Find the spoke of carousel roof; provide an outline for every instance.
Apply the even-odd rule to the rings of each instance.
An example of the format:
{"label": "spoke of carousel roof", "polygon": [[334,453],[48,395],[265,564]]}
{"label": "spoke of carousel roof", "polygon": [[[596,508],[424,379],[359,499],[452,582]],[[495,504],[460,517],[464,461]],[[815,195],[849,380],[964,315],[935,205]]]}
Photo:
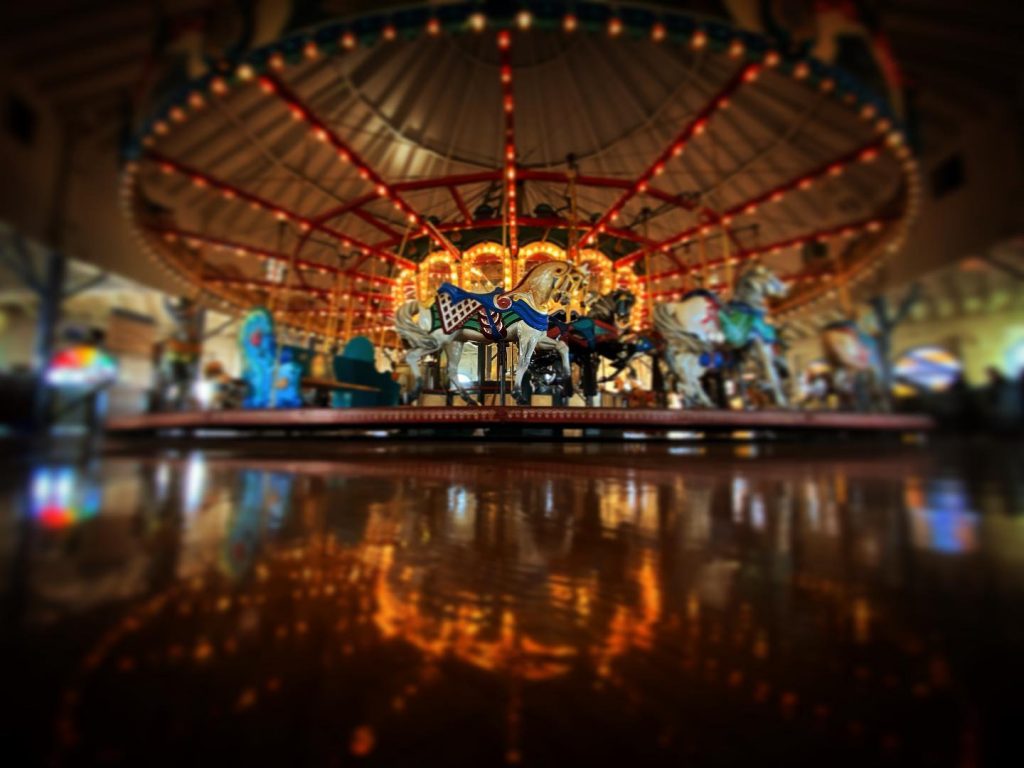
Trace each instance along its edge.
{"label": "spoke of carousel roof", "polygon": [[[220,112],[232,123],[232,118],[237,119],[245,129],[247,136],[269,164],[280,167],[300,181],[305,181],[302,172],[285,161],[288,153],[295,145],[294,137],[296,128],[294,121],[285,116],[280,117],[265,109],[265,102],[260,98],[240,115],[231,110]],[[201,162],[196,163],[215,171],[218,167],[230,178],[258,178],[265,174],[267,165],[259,162],[258,158],[247,159],[243,153],[224,153],[222,147],[224,131],[222,126],[216,124],[212,131],[204,134],[179,152],[183,155],[198,160],[205,154],[215,154],[208,164]],[[218,215],[232,212],[227,204],[215,205],[211,223],[215,223]],[[236,156],[244,163],[241,168],[232,168],[228,164]],[[231,98],[213,100],[214,105],[227,105]],[[246,217],[251,221],[258,221],[260,214],[256,212]],[[276,136],[272,146],[267,148],[266,143]],[[256,118],[265,118],[261,123],[257,123]],[[273,199],[278,199],[280,192],[276,192]],[[326,190],[326,194],[333,194],[332,190]]]}
{"label": "spoke of carousel roof", "polygon": [[460,213],[463,217],[463,224],[471,224],[473,219],[472,214],[459,191],[457,186],[453,185],[447,185],[446,187]]}
{"label": "spoke of carousel roof", "polygon": [[[778,200],[783,196],[808,184],[813,184],[838,170],[843,170],[849,165],[876,157],[884,144],[884,139],[876,138],[832,160],[791,178],[784,182],[730,207],[718,215],[723,219],[752,214],[757,207],[774,199]],[[699,224],[688,228],[658,243],[653,247],[660,249],[676,245],[699,233],[703,225]],[[616,266],[632,263],[639,257],[635,252],[623,257],[616,262]],[[651,277],[661,276],[656,274]]]}
{"label": "spoke of carousel roof", "polygon": [[191,177],[194,183],[198,181],[203,186],[216,189],[222,192],[229,192],[237,197],[287,220],[299,223],[330,235],[343,244],[347,242],[353,246],[373,253],[386,261],[405,268],[413,268],[413,264],[407,260],[401,259],[386,251],[378,249],[369,244],[317,222],[308,220],[295,213],[268,200],[208,174],[203,173],[190,166],[167,157],[153,150],[149,150],[144,155],[159,164],[166,170],[174,171]]}
{"label": "spoke of carousel roof", "polygon": [[[325,297],[330,295],[331,289],[312,286],[285,285],[264,279],[256,279],[251,277],[227,276],[220,274],[213,275],[203,274],[203,283],[230,285],[241,285],[248,288],[280,292],[303,293]],[[345,289],[344,294],[369,301],[380,301],[393,302],[393,298],[387,295],[350,289]],[[373,314],[388,315],[385,310],[371,310]]]}
{"label": "spoke of carousel roof", "polygon": [[351,212],[356,216],[380,231],[392,238],[401,238],[402,234],[396,231],[386,223],[376,216],[360,208],[356,208]]}
{"label": "spoke of carousel roof", "polygon": [[[309,141],[309,127],[304,120],[295,120],[293,116],[289,121],[298,128],[298,138],[293,142],[296,148],[310,153],[318,143]],[[338,157],[334,152],[322,153],[319,169],[314,175],[318,178],[325,178],[330,171],[339,167]],[[339,115],[347,111],[348,104],[355,100],[350,97],[345,101],[331,100],[332,107],[322,118],[325,124],[333,124]],[[297,205],[302,210],[319,207],[315,198],[312,205],[308,204],[309,199],[314,193],[312,187],[320,187],[316,184],[299,187]],[[311,108],[319,114],[323,111],[316,106],[322,94],[331,95],[331,88],[316,90],[311,96]],[[335,202],[344,202],[345,198],[332,190],[328,197]],[[354,176],[348,180],[348,188],[360,185]],[[372,116],[368,115],[363,120],[367,123],[372,121]],[[284,185],[279,185],[280,195],[285,193]],[[357,230],[354,234],[365,239]]]}
{"label": "spoke of carousel roof", "polygon": [[[687,61],[672,55],[667,59],[679,65],[678,69],[671,73],[670,81],[675,84],[673,91],[652,110],[643,114],[643,119],[626,133],[618,136],[590,155],[580,155],[581,160],[602,157],[624,142],[649,134],[659,121],[665,118],[667,111],[685,102],[685,96],[696,88],[700,78],[700,74],[707,64],[706,49],[701,49]],[[656,78],[662,73],[643,57],[623,59],[616,59],[617,65],[616,71],[623,72],[633,67],[645,66],[646,70],[641,77]],[[616,46],[601,49],[602,53],[615,57]],[[661,146],[655,146],[651,148],[656,151]],[[666,51],[675,50],[669,47]]]}
{"label": "spoke of carousel roof", "polygon": [[351,145],[337,134],[331,127],[315,114],[307,104],[279,78],[271,74],[267,73],[261,76],[261,83],[265,85],[269,83],[273,94],[287,103],[289,107],[302,121],[312,126],[312,131],[333,147],[338,153],[347,153],[348,161],[359,170],[360,174],[368,183],[372,184],[380,197],[389,199],[403,212],[420,226],[431,230],[440,244],[458,259],[458,251],[422,214],[412,208],[409,204]]}
{"label": "spoke of carousel roof", "polygon": [[690,139],[704,131],[710,117],[720,109],[723,101],[731,97],[740,87],[755,78],[760,69],[760,65],[749,64],[740,68],[691,118],[669,143],[641,173],[632,183],[630,187],[598,219],[586,232],[581,239],[583,243],[590,242],[608,221],[617,218],[622,209],[633,197],[646,191],[651,179],[663,172],[667,163],[675,156],[683,152]]}
{"label": "spoke of carousel roof", "polygon": [[[822,229],[751,248],[745,249],[731,257],[741,261],[761,256],[813,241],[833,238],[848,233],[853,236],[871,231],[887,223],[891,223],[894,218],[874,216],[841,225]],[[698,266],[693,266],[686,269],[670,270],[650,275],[652,280],[663,280],[684,275],[689,271],[695,270]],[[724,262],[723,257],[706,261],[708,268],[720,267]]]}
{"label": "spoke of carousel roof", "polygon": [[512,35],[508,30],[501,30],[496,37],[499,62],[499,74],[504,120],[504,128],[501,149],[502,164],[504,171],[504,180],[505,196],[503,201],[506,214],[509,251],[513,259],[518,255],[517,192],[517,168],[515,132],[515,100],[512,61],[511,57]]}
{"label": "spoke of carousel roof", "polygon": [[[834,155],[837,150],[835,143],[827,145],[816,137],[823,132],[819,130],[813,135],[802,136],[799,141],[788,144],[789,149],[802,155],[812,162],[823,156]],[[818,114],[817,125],[829,125],[836,136],[837,141],[843,142],[838,146],[849,146],[849,143],[862,141],[863,131],[850,131],[846,123],[830,123],[827,114]],[[751,111],[765,126],[770,127],[776,132],[781,131],[788,123],[784,120],[774,120],[762,109],[769,103],[766,98],[761,110],[755,110],[756,104],[751,104]],[[800,201],[809,209],[814,220],[819,220],[826,215],[819,205],[821,199],[815,196],[804,196]],[[855,175],[851,175],[847,182],[848,187],[858,196],[865,199],[870,196]],[[792,205],[791,212],[799,226],[804,226],[804,219]],[[779,106],[780,100],[775,98],[771,106]],[[752,94],[752,101],[756,101],[758,94]],[[790,108],[795,111],[798,105],[793,103]],[[737,125],[737,130],[742,131],[741,126]],[[780,169],[773,167],[777,174]]]}
{"label": "spoke of carousel roof", "polygon": [[[567,225],[567,221],[559,217],[537,217],[519,216],[519,223],[521,227],[544,229],[564,229]],[[653,247],[655,243],[630,230],[617,228],[606,228],[607,233],[612,236]],[[482,220],[475,220],[472,224],[471,229],[492,229],[501,228],[504,219],[498,218]],[[439,224],[437,228],[444,232],[458,231],[466,228],[464,224],[458,221]],[[402,238],[398,238],[376,243],[375,246],[379,248],[388,248],[397,246]]]}
{"label": "spoke of carousel roof", "polygon": [[[187,241],[191,240],[217,247],[225,248],[234,252],[250,253],[286,263],[291,261],[290,255],[222,237],[213,236],[175,227],[151,226],[149,230],[161,236],[170,235]],[[396,285],[396,280],[385,276],[369,274],[309,260],[296,258],[295,263],[298,268],[316,271],[325,271],[332,274],[338,273],[390,286]]]}

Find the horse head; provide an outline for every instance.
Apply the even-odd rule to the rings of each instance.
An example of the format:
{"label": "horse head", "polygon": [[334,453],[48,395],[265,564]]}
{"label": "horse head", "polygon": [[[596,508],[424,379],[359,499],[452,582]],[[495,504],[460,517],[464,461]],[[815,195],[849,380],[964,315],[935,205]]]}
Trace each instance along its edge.
{"label": "horse head", "polygon": [[788,294],[788,287],[776,273],[761,263],[757,263],[748,267],[742,272],[737,281],[734,296],[736,300],[744,302],[758,308],[765,309],[768,298],[781,298]]}
{"label": "horse head", "polygon": [[527,298],[535,307],[542,307],[551,301],[564,305],[569,303],[573,294],[585,287],[589,279],[587,270],[563,261],[550,261],[535,265],[507,295]]}
{"label": "horse head", "polygon": [[619,288],[613,291],[612,297],[614,305],[614,317],[617,326],[625,326],[629,323],[632,311],[636,301],[635,295],[629,290],[623,288]]}

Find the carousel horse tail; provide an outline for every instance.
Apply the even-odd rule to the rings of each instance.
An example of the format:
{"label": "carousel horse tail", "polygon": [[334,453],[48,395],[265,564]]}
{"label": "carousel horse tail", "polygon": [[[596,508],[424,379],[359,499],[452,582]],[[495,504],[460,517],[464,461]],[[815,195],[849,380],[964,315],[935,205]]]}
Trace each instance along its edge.
{"label": "carousel horse tail", "polygon": [[429,352],[437,352],[441,346],[440,341],[428,331],[424,330],[417,321],[416,317],[424,308],[417,300],[410,300],[397,309],[395,316],[395,326],[397,334],[414,349],[423,349]]}

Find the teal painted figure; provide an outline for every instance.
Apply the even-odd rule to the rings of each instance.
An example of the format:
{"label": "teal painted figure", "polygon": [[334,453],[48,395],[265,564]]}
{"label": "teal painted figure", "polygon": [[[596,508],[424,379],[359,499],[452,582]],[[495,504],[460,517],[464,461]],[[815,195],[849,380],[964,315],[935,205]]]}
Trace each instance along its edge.
{"label": "teal painted figure", "polygon": [[[244,319],[239,334],[239,342],[243,363],[242,377],[246,385],[246,394],[242,404],[246,408],[296,408],[302,406],[300,387],[302,370],[295,348],[285,346],[281,351],[280,360],[276,360],[277,346],[273,316],[267,309],[262,307],[251,310]],[[277,362],[277,381],[273,381]]]}
{"label": "teal painted figure", "polygon": [[745,347],[755,337],[768,344],[774,344],[777,339],[777,332],[765,319],[766,313],[764,309],[754,307],[744,302],[734,301],[729,301],[719,308],[718,317],[721,331],[727,345],[737,349]]}
{"label": "teal painted figure", "polygon": [[399,401],[400,389],[398,384],[389,373],[378,372],[376,368],[374,346],[368,337],[358,336],[349,341],[342,354],[334,358],[333,363],[335,378],[342,383],[373,387],[377,391],[349,390],[337,390],[332,395],[332,405],[336,407],[364,407],[397,405]]}

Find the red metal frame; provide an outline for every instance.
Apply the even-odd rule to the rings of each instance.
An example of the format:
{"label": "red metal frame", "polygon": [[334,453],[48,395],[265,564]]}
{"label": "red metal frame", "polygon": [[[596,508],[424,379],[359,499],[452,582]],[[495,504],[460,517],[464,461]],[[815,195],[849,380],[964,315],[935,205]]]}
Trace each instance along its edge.
{"label": "red metal frame", "polygon": [[[323,121],[281,80],[268,73],[260,76],[260,84],[266,92],[274,94],[286,104],[296,118],[308,122],[314,135],[319,139],[330,144],[337,152],[340,160],[351,163],[358,170],[360,177],[375,187],[379,197],[392,201],[396,208],[406,215],[410,222],[427,231],[434,230],[433,226],[425,217],[410,206],[393,186],[386,181],[368,162]],[[434,231],[435,240],[455,257],[459,257],[458,250],[439,233]]]}
{"label": "red metal frame", "polygon": [[[170,235],[185,240],[194,240],[218,247],[255,254],[260,257],[288,263],[293,259],[287,254],[257,247],[229,239],[202,234],[173,227],[161,227],[149,226],[148,230],[160,236]],[[325,274],[341,274],[358,279],[362,279],[393,287],[398,281],[388,277],[369,274],[352,269],[345,269],[303,259],[295,258],[295,267]]]}
{"label": "red metal frame", "polygon": [[[493,218],[473,221],[469,226],[459,222],[438,225],[438,231],[445,232],[502,227],[504,219]],[[568,222],[563,219],[554,217],[547,217],[541,218],[520,216],[517,221],[520,227],[548,229],[568,228]],[[608,234],[633,242],[645,244],[651,247],[657,245],[652,241],[644,238],[629,230],[623,230],[616,228],[605,228]],[[401,238],[377,242],[374,247],[381,248],[394,247],[400,243]]]}
{"label": "red metal frame", "polygon": [[465,225],[471,224],[473,219],[472,214],[470,211],[456,186],[452,185],[447,187],[447,188],[464,220]]}
{"label": "red metal frame", "polygon": [[[742,250],[730,258],[742,261],[779,251],[814,240],[827,240],[837,236],[854,235],[860,231],[879,228],[898,219],[894,217],[870,217],[855,222],[820,230],[755,248]],[[662,280],[682,276],[701,269],[703,265],[688,265],[675,269],[652,274],[650,280]],[[705,262],[708,268],[716,268],[724,264],[724,257]]]}
{"label": "red metal frame", "polygon": [[[754,213],[759,205],[768,201],[778,202],[785,195],[798,190],[805,190],[816,181],[824,176],[840,174],[849,166],[859,162],[872,162],[878,155],[880,150],[884,145],[884,139],[877,138],[835,159],[792,178],[736,205],[719,214],[710,209],[705,209],[705,213],[711,216],[714,223],[727,227],[734,217]],[[661,241],[655,245],[655,249],[662,250],[672,247],[697,234],[706,224],[702,223],[689,228]],[[630,264],[640,258],[643,252],[637,252],[623,257],[616,262],[616,267]]]}
{"label": "red metal frame", "polygon": [[[255,290],[280,291],[285,291],[297,293],[308,293],[325,297],[329,297],[332,291],[326,288],[319,288],[311,286],[285,285],[265,280],[212,274],[202,276],[203,282],[215,285],[237,285]],[[351,290],[345,290],[344,293],[369,301],[375,300],[393,302],[393,297],[382,294]],[[371,312],[386,317],[391,316],[391,312],[382,309]]]}
{"label": "red metal frame", "polygon": [[516,191],[516,177],[517,171],[515,137],[515,106],[513,82],[513,70],[511,62],[511,33],[507,30],[501,30],[497,36],[497,45],[499,52],[499,69],[502,93],[502,101],[504,116],[504,175],[506,192],[505,201],[507,212],[509,240],[509,251],[512,258],[516,258],[518,253],[518,233]]}
{"label": "red metal frame", "polygon": [[190,177],[197,186],[219,190],[228,197],[247,201],[253,206],[272,213],[280,219],[296,222],[303,230],[317,230],[332,236],[347,247],[355,247],[367,254],[373,253],[381,258],[402,268],[414,269],[416,264],[374,246],[331,229],[316,221],[309,219],[234,185],[153,150],[148,150],[145,157],[160,165],[165,172],[175,172]]}
{"label": "red metal frame", "polygon": [[609,220],[614,220],[622,210],[626,203],[638,194],[648,192],[650,180],[663,171],[667,162],[682,153],[686,145],[694,136],[702,133],[711,117],[728,102],[729,98],[745,83],[753,82],[762,68],[761,64],[751,63],[739,70],[691,119],[667,146],[616,201],[608,210],[603,213],[584,235],[581,240],[584,244],[591,242],[598,232],[602,232]]}

